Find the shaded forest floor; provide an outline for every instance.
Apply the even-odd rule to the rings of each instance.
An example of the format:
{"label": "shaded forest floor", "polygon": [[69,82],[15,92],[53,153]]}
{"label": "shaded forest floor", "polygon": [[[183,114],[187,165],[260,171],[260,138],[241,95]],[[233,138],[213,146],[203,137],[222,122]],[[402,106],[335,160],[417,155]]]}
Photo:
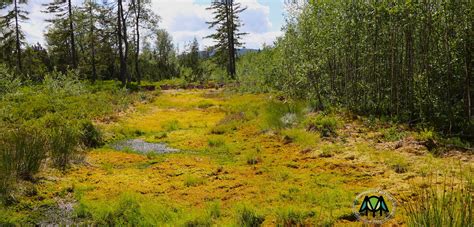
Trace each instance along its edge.
{"label": "shaded forest floor", "polygon": [[[322,137],[319,132],[310,130],[301,122],[316,117],[319,113],[303,113],[291,127],[272,127],[271,103],[280,101],[268,94],[239,94],[223,90],[170,90],[162,92],[152,103],[137,105],[126,113],[97,121],[109,145],[88,152],[83,160],[65,173],[50,168],[42,172],[34,186],[24,182],[21,190],[32,193],[23,193],[18,203],[6,212],[19,220],[47,223],[111,223],[207,225],[235,225],[246,211],[266,225],[273,225],[291,218],[298,222],[309,224],[349,224],[360,225],[352,218],[352,205],[355,197],[358,193],[375,188],[380,188],[392,194],[400,203],[395,217],[390,224],[405,224],[404,203],[417,196],[417,188],[426,187],[428,182],[438,184],[449,179],[455,183],[462,177],[472,173],[474,165],[474,156],[468,152],[451,151],[441,157],[432,155],[418,139],[420,135],[402,126],[383,125],[371,126],[367,119],[343,113],[331,113],[338,125],[335,136]],[[179,149],[177,153],[157,154],[142,154],[132,151],[116,151],[112,147],[113,142],[127,139],[141,139],[150,143],[166,143],[169,147]]]}

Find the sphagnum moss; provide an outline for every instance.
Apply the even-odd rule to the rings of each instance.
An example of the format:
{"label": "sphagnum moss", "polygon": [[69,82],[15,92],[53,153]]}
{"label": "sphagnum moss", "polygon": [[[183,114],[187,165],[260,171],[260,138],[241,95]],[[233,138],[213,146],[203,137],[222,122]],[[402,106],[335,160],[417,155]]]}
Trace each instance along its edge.
{"label": "sphagnum moss", "polygon": [[[86,158],[87,165],[80,165],[65,173],[49,170],[41,174],[47,177],[38,187],[38,196],[18,198],[16,220],[25,220],[35,215],[30,211],[22,210],[24,206],[38,207],[40,198],[70,200],[79,214],[78,221],[107,224],[168,225],[235,225],[254,224],[273,225],[293,223],[313,225],[321,223],[347,223],[347,220],[337,219],[350,213],[354,195],[371,187],[384,187],[404,199],[409,192],[410,182],[406,181],[407,174],[400,174],[393,171],[393,155],[388,155],[384,152],[399,152],[376,149],[366,133],[367,129],[358,122],[347,123],[353,128],[362,128],[361,133],[349,132],[342,125],[338,130],[338,136],[348,135],[346,141],[340,141],[338,137],[320,138],[317,132],[308,131],[302,124],[283,129],[269,129],[265,113],[268,109],[269,95],[233,94],[196,90],[165,92],[153,103],[118,119],[117,123],[103,126],[104,134],[113,134],[120,131],[142,131],[141,135],[129,134],[124,136],[131,138],[138,137],[148,142],[165,142],[183,152],[150,157],[133,153],[118,152],[107,148],[101,148],[89,152]],[[418,169],[429,157],[403,153],[410,162],[408,172],[416,175],[427,170]],[[225,123],[235,124],[236,128],[222,133],[212,133],[215,126],[237,115],[242,117]],[[452,158],[436,159],[438,168],[449,165]],[[406,220],[401,212],[391,223],[396,224]],[[328,150],[334,155],[325,158],[317,157],[324,150]],[[282,139],[283,133],[296,138],[286,143]],[[201,103],[213,103],[211,108],[198,108]],[[168,122],[179,122],[178,127],[169,128]],[[12,222],[6,216],[0,222]],[[415,176],[412,182],[417,183],[420,179]],[[278,212],[273,207],[285,208]],[[124,204],[135,208],[130,211]],[[218,205],[208,205],[218,200]]]}

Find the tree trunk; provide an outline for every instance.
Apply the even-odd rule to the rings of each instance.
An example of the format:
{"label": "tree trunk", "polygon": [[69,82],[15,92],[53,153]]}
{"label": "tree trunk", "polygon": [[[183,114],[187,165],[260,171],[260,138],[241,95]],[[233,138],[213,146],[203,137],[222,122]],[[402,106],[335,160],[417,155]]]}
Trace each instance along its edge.
{"label": "tree trunk", "polygon": [[[127,70],[127,66],[129,49],[129,45],[127,32],[127,28],[126,19],[123,10],[123,6],[121,5],[120,16],[122,23],[122,30],[123,34],[122,35],[124,46],[124,52],[123,57],[125,73],[126,83],[129,84],[130,84],[131,80],[130,75]],[[122,5],[122,0],[120,0],[120,5],[121,3]]]}
{"label": "tree trunk", "polygon": [[141,10],[140,1],[141,0],[137,0],[137,3],[135,7],[136,13],[136,46],[135,61],[135,65],[137,77],[137,81],[140,86],[141,80],[141,74],[139,64],[140,46],[140,35],[139,26]]}
{"label": "tree trunk", "polygon": [[18,10],[18,0],[14,0],[15,21],[16,42],[17,61],[17,65],[19,72],[22,72],[22,68],[21,53],[20,33],[19,29]]}
{"label": "tree trunk", "polygon": [[73,68],[76,69],[78,69],[77,68],[76,49],[75,44],[74,27],[73,22],[72,5],[71,0],[68,0],[68,4],[69,20],[69,24],[71,44],[71,51]]}
{"label": "tree trunk", "polygon": [[228,63],[228,74],[230,75],[231,79],[235,79],[235,55],[234,38],[233,17],[233,0],[228,0],[225,2],[226,12],[226,17],[228,41],[228,52],[229,56]]}
{"label": "tree trunk", "polygon": [[97,79],[96,64],[96,60],[95,39],[93,38],[94,32],[94,27],[93,10],[92,6],[91,4],[89,9],[90,23],[90,29],[91,47],[91,51],[92,63],[91,61],[92,67],[92,81],[95,82],[98,78]]}
{"label": "tree trunk", "polygon": [[117,31],[119,48],[120,66],[120,72],[119,76],[122,83],[122,86],[125,87],[126,85],[126,62],[124,56],[123,46],[122,33],[122,0],[118,0],[117,19]]}

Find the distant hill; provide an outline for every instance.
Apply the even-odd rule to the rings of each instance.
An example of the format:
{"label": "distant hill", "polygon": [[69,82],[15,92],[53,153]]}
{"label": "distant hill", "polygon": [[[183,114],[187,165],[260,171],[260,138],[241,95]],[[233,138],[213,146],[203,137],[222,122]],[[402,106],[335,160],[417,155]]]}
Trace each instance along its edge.
{"label": "distant hill", "polygon": [[[258,52],[261,50],[259,49],[254,49],[242,48],[237,50],[237,55],[240,56],[244,55],[248,53]],[[213,56],[215,52],[213,51],[212,50],[209,54],[208,51],[200,51],[199,53],[200,57]]]}

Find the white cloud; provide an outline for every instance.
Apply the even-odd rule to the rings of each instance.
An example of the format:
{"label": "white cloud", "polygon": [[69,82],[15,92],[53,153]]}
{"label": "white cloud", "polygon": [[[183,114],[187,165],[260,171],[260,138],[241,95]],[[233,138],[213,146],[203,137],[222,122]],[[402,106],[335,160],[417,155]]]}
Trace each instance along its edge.
{"label": "white cloud", "polygon": [[[206,9],[207,5],[198,4],[193,0],[156,0],[152,2],[153,10],[161,16],[162,20],[160,25],[171,33],[176,43],[181,47],[196,37],[201,45],[201,48],[212,45],[213,41],[208,39],[202,39],[213,32],[208,29],[206,22],[212,20],[212,13]],[[241,18],[244,25],[241,30],[249,34],[243,38],[247,48],[260,48],[265,43],[271,45],[278,35],[280,35],[279,28],[274,29],[270,19],[270,9],[268,6],[261,4],[256,0],[239,0],[243,7],[247,7],[247,10],[242,13]]]}
{"label": "white cloud", "polygon": [[[173,37],[176,44],[181,48],[195,37],[197,38],[202,48],[206,46],[212,45],[213,41],[209,39],[202,39],[213,32],[208,29],[206,22],[212,20],[212,13],[205,8],[210,4],[197,3],[197,0],[151,0],[152,10],[161,17],[160,27],[169,31]],[[280,33],[280,28],[274,28],[270,20],[270,10],[269,6],[261,4],[256,0],[239,0],[240,3],[248,9],[242,13],[241,18],[244,25],[242,31],[250,34],[243,38],[247,48],[260,48],[263,43],[271,44]],[[41,11],[45,8],[41,5],[49,1],[43,0],[30,0],[28,5],[24,6],[30,13],[30,20],[22,25],[23,30],[25,31],[28,43],[34,43],[39,42],[44,44],[44,38],[43,34],[48,26],[48,22],[43,21],[49,16]],[[79,4],[82,0],[74,0],[74,4]]]}

